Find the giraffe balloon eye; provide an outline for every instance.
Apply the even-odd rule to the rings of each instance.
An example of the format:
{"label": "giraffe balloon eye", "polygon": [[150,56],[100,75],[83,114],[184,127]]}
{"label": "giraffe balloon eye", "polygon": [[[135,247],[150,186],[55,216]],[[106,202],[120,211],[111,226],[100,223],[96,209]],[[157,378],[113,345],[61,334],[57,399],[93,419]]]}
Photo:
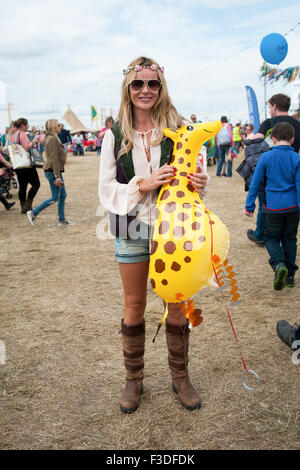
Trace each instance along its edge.
{"label": "giraffe balloon eye", "polygon": [[193,131],[194,129],[194,127],[190,125],[188,126],[187,127],[188,132],[189,131]]}

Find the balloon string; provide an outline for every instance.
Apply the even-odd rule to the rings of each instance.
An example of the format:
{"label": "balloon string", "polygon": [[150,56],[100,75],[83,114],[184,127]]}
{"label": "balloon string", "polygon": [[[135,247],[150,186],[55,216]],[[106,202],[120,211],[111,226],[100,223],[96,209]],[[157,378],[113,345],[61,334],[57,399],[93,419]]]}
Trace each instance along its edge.
{"label": "balloon string", "polygon": [[[244,369],[248,372],[248,369],[245,363],[242,353],[241,349],[233,324],[229,311],[229,310],[226,303],[225,307],[228,317],[234,336],[237,345],[239,350]],[[212,222],[208,212],[207,213],[209,219],[211,234],[211,257],[213,254],[213,237]],[[217,283],[219,288],[221,287],[219,281],[213,262],[212,264]],[[224,294],[223,294],[222,290],[220,290],[223,300],[225,300]]]}
{"label": "balloon string", "polygon": [[162,326],[165,322],[168,315],[168,303],[166,303],[166,306],[164,315],[162,319],[157,328],[156,334],[155,335],[152,341],[154,343],[159,332]]}

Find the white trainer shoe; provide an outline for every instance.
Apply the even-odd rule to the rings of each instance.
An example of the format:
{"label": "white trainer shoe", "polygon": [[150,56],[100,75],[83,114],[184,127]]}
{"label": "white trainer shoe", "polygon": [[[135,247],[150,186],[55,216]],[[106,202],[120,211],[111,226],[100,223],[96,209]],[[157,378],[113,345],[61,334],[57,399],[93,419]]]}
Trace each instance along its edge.
{"label": "white trainer shoe", "polygon": [[33,211],[27,211],[27,216],[31,224],[35,227],[37,227],[37,222],[35,221],[35,217],[32,212]]}

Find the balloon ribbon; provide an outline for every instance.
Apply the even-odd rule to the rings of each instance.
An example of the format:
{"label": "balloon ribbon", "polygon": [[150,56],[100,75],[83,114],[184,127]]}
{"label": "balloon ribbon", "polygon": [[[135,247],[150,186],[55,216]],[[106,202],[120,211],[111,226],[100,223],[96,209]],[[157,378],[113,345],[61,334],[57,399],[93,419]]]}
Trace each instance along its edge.
{"label": "balloon ribbon", "polygon": [[165,313],[162,319],[157,328],[156,334],[155,335],[152,341],[154,342],[152,343],[154,343],[157,336],[160,330],[160,329],[165,322],[166,319],[168,315],[168,303],[166,303],[166,306]]}
{"label": "balloon ribbon", "polygon": [[[225,307],[229,320],[234,336],[236,342],[239,349],[240,354],[245,371],[248,372],[248,369],[245,363],[242,353],[241,349],[233,324],[229,311],[229,310],[226,303]],[[209,214],[207,210],[206,214],[207,213],[209,219],[211,234],[211,255],[213,258],[213,235],[212,222]],[[217,273],[215,269],[214,263],[211,264],[213,264],[213,268],[217,283],[219,287],[221,286]],[[222,289],[220,289],[220,290],[223,300],[225,300],[224,295]]]}

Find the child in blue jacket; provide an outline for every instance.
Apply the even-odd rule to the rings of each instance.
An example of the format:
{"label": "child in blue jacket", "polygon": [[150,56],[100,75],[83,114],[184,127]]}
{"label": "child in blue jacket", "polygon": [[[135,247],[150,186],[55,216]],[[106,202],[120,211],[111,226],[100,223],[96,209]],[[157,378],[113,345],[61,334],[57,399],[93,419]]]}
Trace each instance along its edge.
{"label": "child in blue jacket", "polygon": [[297,234],[299,219],[300,197],[300,157],[291,146],[294,140],[295,132],[293,127],[288,122],[280,122],[274,126],[271,135],[275,147],[269,151],[262,154],[259,160],[252,178],[245,206],[246,215],[252,217],[255,209],[255,200],[262,182],[265,182],[265,201],[263,207],[264,217],[264,241],[270,257],[269,262],[275,273],[273,288],[281,291],[285,286],[294,287],[294,273],[298,268],[295,263],[297,251]]}

